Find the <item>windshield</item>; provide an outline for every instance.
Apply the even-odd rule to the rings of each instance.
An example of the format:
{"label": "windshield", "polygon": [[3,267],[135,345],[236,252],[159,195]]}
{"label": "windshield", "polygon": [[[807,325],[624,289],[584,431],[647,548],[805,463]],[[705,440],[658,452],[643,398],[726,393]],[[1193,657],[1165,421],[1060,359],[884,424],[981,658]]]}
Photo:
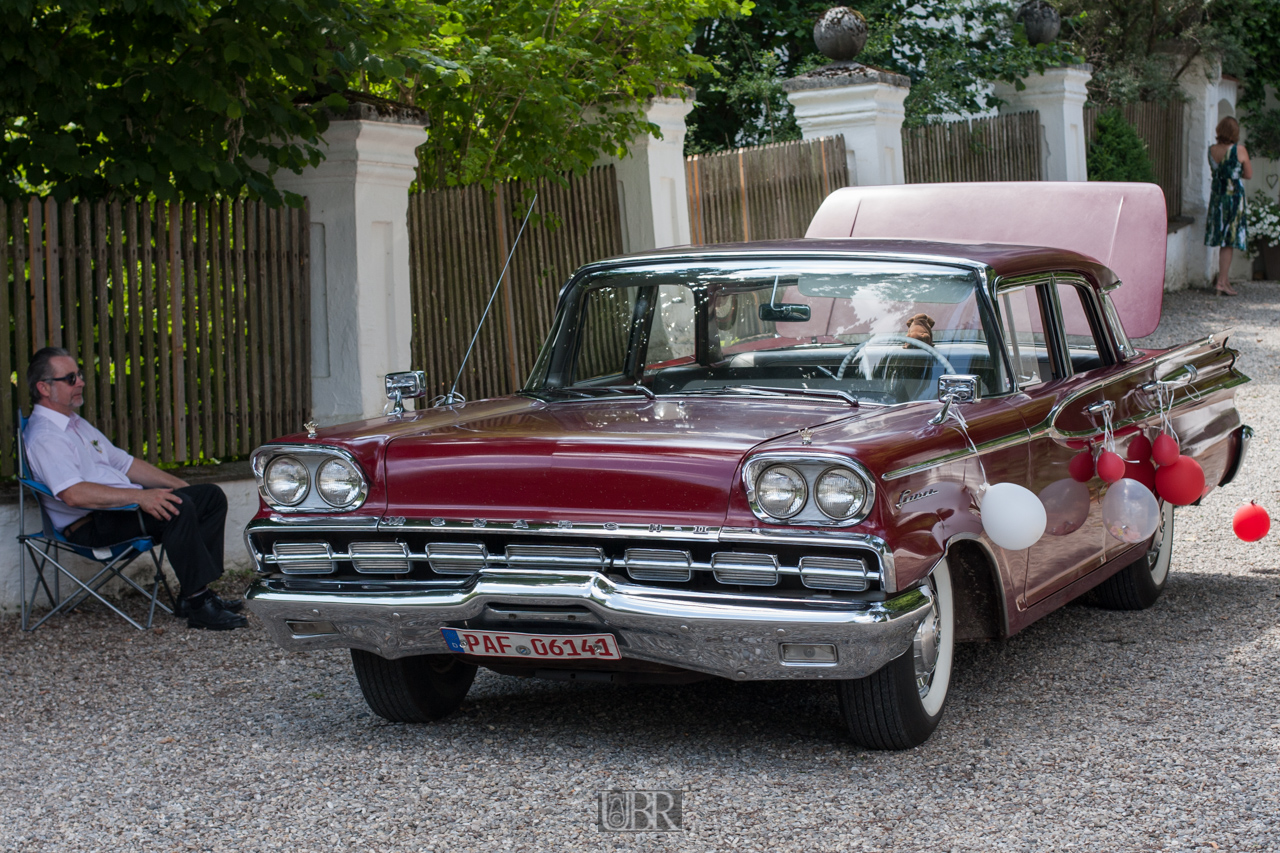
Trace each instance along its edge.
{"label": "windshield", "polygon": [[696,266],[662,264],[602,270],[575,281],[525,391],[579,397],[626,392],[649,396],[740,391],[833,395],[884,404],[936,399],[938,378],[946,373],[978,375],[982,394],[998,393],[1007,387],[1001,360],[990,348],[973,272],[950,266],[888,261],[760,258],[728,261],[702,261]]}

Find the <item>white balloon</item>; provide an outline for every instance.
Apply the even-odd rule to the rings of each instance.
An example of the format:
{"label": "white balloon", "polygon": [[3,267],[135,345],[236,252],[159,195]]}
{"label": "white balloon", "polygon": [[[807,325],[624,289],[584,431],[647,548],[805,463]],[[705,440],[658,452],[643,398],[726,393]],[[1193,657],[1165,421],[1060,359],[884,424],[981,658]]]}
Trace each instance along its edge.
{"label": "white balloon", "polygon": [[1065,478],[1052,482],[1040,492],[1039,497],[1045,508],[1048,519],[1046,534],[1057,536],[1067,535],[1080,528],[1087,519],[1090,507],[1090,492],[1088,486],[1071,478]]}
{"label": "white balloon", "polygon": [[1000,483],[988,487],[981,504],[981,518],[984,529],[990,539],[999,547],[1009,550],[1021,550],[1031,547],[1043,536],[1047,525],[1047,514],[1044,506],[1036,495],[1026,488],[1010,483]]}
{"label": "white balloon", "polygon": [[1160,520],[1160,510],[1156,498],[1146,486],[1136,480],[1124,478],[1111,485],[1102,499],[1101,507],[1104,526],[1110,535],[1126,543],[1136,543],[1147,539],[1154,534]]}

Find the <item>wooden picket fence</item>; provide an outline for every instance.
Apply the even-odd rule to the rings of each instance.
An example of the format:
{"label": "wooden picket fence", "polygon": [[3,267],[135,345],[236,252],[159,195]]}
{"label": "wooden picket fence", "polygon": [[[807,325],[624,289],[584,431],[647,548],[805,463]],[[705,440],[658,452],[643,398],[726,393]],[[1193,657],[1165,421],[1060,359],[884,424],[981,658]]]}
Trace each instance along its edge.
{"label": "wooden picket fence", "polygon": [[905,183],[1003,181],[1042,181],[1041,132],[1038,111],[1030,111],[983,118],[937,123],[902,130]]}
{"label": "wooden picket fence", "polygon": [[410,255],[413,319],[412,358],[414,368],[426,371],[431,397],[448,392],[536,190],[534,217],[519,243],[506,278],[457,388],[469,400],[509,394],[523,385],[552,322],[560,289],[577,267],[590,261],[623,253],[617,182],[613,166],[600,166],[580,178],[569,178],[567,186],[547,181],[499,185],[493,193],[476,185],[410,194],[409,211]]}
{"label": "wooden picket fence", "polygon": [[697,244],[803,237],[815,212],[830,192],[849,185],[843,135],[773,144],[686,157],[686,178],[692,243]]}
{"label": "wooden picket fence", "polygon": [[[47,344],[67,348],[81,360],[86,380],[83,416],[132,454],[155,463],[202,463],[245,455],[257,445],[281,433],[298,431],[310,410],[309,216],[306,209],[270,209],[261,203],[227,200],[197,203],[79,201],[64,203],[34,197],[0,206],[0,329],[9,335],[0,352],[0,409],[13,424],[18,409],[31,410],[25,373],[32,353]],[[15,474],[15,430],[0,426],[0,475]]]}
{"label": "wooden picket fence", "polygon": [[[1168,219],[1174,219],[1182,215],[1182,176],[1186,160],[1183,131],[1184,104],[1180,102],[1161,103],[1149,102],[1138,102],[1124,105],[1121,112],[1147,146],[1157,184],[1164,190]],[[1086,144],[1092,144],[1096,133],[1097,107],[1087,107],[1084,111],[1084,127]]]}

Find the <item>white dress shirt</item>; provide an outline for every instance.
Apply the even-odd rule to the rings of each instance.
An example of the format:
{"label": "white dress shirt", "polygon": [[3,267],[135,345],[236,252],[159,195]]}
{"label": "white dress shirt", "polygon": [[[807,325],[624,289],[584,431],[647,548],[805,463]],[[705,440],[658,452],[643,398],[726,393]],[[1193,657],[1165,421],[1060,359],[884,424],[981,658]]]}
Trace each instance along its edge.
{"label": "white dress shirt", "polygon": [[[114,446],[102,433],[76,414],[66,416],[46,406],[36,404],[23,434],[27,458],[34,479],[44,484],[56,495],[81,482],[89,482],[120,488],[143,488],[129,480],[127,474],[135,458]],[[60,530],[89,514],[92,509],[71,507],[59,499],[41,496],[42,503],[56,528]]]}

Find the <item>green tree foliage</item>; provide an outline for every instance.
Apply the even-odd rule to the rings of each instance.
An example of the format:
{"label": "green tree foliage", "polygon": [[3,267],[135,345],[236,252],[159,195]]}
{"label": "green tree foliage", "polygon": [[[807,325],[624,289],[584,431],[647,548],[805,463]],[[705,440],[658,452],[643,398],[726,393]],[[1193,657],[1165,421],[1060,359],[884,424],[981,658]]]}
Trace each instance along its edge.
{"label": "green tree foliage", "polygon": [[100,197],[113,191],[189,198],[245,189],[276,204],[282,201],[270,178],[277,168],[297,169],[319,162],[326,119],[317,102],[341,111],[348,105],[343,93],[356,86],[389,86],[439,61],[400,39],[398,33],[427,28],[434,7],[384,0],[9,0],[0,23],[0,117],[4,135],[0,147],[0,194],[10,198],[27,191],[49,189],[58,197]]}
{"label": "green tree foliage", "polygon": [[[561,172],[583,173],[603,152],[621,154],[632,139],[657,129],[645,118],[643,109],[653,97],[686,96],[686,80],[710,72],[710,63],[687,45],[698,20],[711,17],[730,21],[751,9],[751,0],[452,0],[439,26],[421,34],[430,53],[450,60],[452,66],[425,66],[410,89],[390,93],[427,111],[431,123],[426,146],[421,151],[420,183],[436,187],[539,177]],[[458,74],[466,75],[467,85],[457,85]]]}
{"label": "green tree foliage", "polygon": [[1088,149],[1087,156],[1088,179],[1092,181],[1156,182],[1151,160],[1145,144],[1118,108],[1110,108],[1101,111],[1096,118],[1095,137]]}
{"label": "green tree foliage", "polygon": [[[995,79],[1015,84],[1029,72],[1077,61],[1071,44],[1030,46],[1021,27],[1012,21],[1013,5],[999,0],[871,0],[853,5],[867,18],[871,36],[857,62],[908,76],[913,84],[905,105],[908,124],[917,125],[950,113],[971,115],[996,105],[984,84]],[[815,21],[833,3],[814,0],[757,0],[749,18],[709,20],[702,25],[695,41],[695,52],[713,57],[714,73],[704,73],[692,81],[699,103],[691,117],[687,149],[692,153],[799,137],[799,133],[780,85],[782,79],[828,61],[818,54],[811,34]]]}

